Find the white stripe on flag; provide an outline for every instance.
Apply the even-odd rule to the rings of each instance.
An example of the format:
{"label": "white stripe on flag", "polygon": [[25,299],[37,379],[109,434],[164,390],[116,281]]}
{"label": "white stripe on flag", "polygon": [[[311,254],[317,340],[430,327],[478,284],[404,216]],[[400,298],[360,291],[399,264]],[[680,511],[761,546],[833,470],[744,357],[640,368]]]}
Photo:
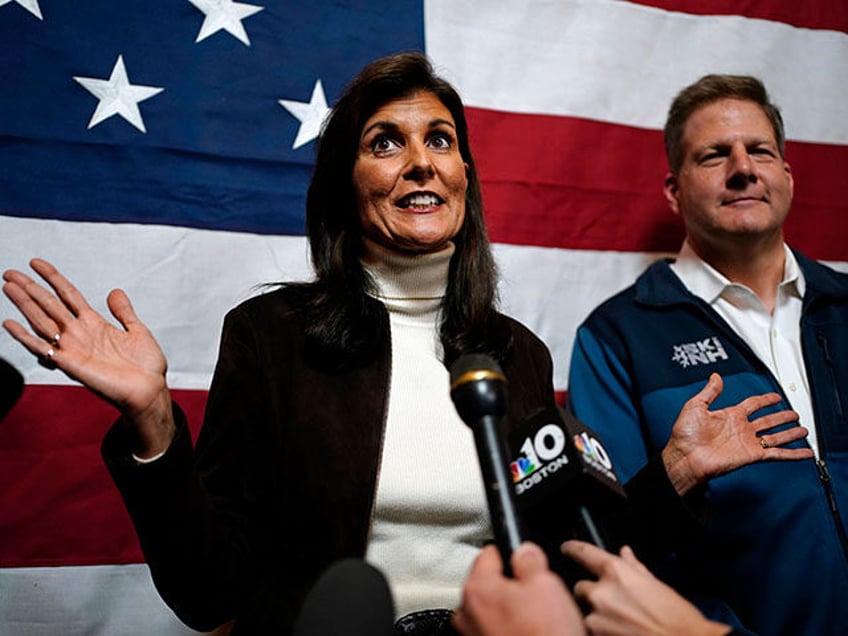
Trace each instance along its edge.
{"label": "white stripe on flag", "polygon": [[[281,280],[304,280],[311,277],[305,237],[281,237],[158,226],[115,225],[95,223],[76,223],[0,217],[5,231],[0,238],[0,271],[13,267],[27,272],[32,244],[44,245],[38,255],[51,261],[72,280],[96,310],[108,316],[104,298],[112,288],[121,287],[128,293],[138,314],[156,336],[169,360],[169,385],[176,389],[207,389],[215,363],[223,314],[242,300],[258,292],[256,285]],[[550,347],[555,363],[555,389],[566,390],[568,362],[577,326],[599,302],[632,283],[646,266],[664,254],[561,249],[495,244],[494,250],[501,276],[500,291],[503,310],[531,328]],[[21,370],[29,384],[73,384],[63,374],[45,369],[3,330],[0,334],[0,349],[4,358]],[[19,313],[4,296],[0,300],[0,316],[18,318]],[[848,264],[834,263],[839,269],[848,269]]]}
{"label": "white stripe on flag", "polygon": [[[12,268],[26,272],[40,281],[27,264],[34,255],[49,260],[73,282],[97,311],[109,318],[105,300],[111,288],[122,288],[127,292],[140,318],[154,334],[169,359],[169,383],[176,388],[206,390],[216,358],[221,325],[225,313],[240,301],[258,292],[256,285],[284,280],[302,280],[311,278],[305,238],[202,230],[167,226],[65,222],[0,216],[3,228],[0,238],[0,272]],[[53,384],[72,383],[60,373],[46,370],[3,330],[0,345],[3,356],[20,369],[30,384]],[[4,295],[0,301],[0,317],[19,319],[20,314]]]}
{"label": "white stripe on flag", "polygon": [[[108,317],[105,301],[108,291],[119,286],[128,293],[140,317],[154,333],[169,359],[169,385],[182,389],[207,389],[215,363],[222,319],[227,310],[254,293],[256,284],[284,280],[303,280],[311,277],[304,237],[265,236],[170,227],[61,222],[3,217],[4,234],[0,238],[0,271],[13,267],[32,274],[27,265],[33,245],[41,245],[38,255],[52,261],[80,290],[96,310]],[[537,248],[496,244],[494,250],[501,272],[501,294],[503,309],[532,328],[552,349],[556,370],[556,389],[566,389],[568,359],[575,328],[596,303],[631,282],[656,255]],[[0,335],[2,355],[22,371],[29,384],[73,384],[63,374],[45,369],[4,331]],[[0,300],[0,316],[18,318],[19,313],[4,296]]]}
{"label": "white stripe on flag", "polygon": [[848,34],[835,31],[803,29],[771,21],[734,16],[696,16],[616,0],[574,0],[555,2],[532,0],[522,3],[425,0],[425,48],[439,70],[457,86],[467,106],[521,113],[564,115],[660,130],[671,100],[680,89],[704,74],[716,72],[756,75],[765,82],[786,120],[788,137],[800,141],[848,144],[848,74],[836,70],[848,66]]}
{"label": "white stripe on flag", "polygon": [[147,565],[117,565],[107,566],[21,568],[6,568],[0,571],[0,614],[5,634],[17,636],[89,636],[96,634],[107,636],[148,636],[166,634],[173,636],[199,634],[181,623],[160,598],[153,585]]}

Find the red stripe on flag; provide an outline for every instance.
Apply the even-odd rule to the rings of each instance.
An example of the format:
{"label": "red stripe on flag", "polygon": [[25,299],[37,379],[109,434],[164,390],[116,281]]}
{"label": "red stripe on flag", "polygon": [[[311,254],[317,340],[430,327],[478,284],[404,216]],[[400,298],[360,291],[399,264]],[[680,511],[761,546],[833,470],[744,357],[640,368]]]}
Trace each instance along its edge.
{"label": "red stripe on flag", "polygon": [[803,28],[834,30],[848,32],[848,4],[843,0],[816,0],[801,2],[787,2],[783,0],[711,0],[707,2],[693,2],[689,0],[632,0],[634,4],[650,6],[670,11],[680,12],[698,15],[738,15],[750,18],[765,19],[785,23]]}
{"label": "red stripe on flag", "polygon": [[[651,252],[669,252],[678,250],[683,236],[682,223],[669,209],[661,191],[667,169],[661,132],[569,117],[517,114],[472,108],[467,111],[474,152],[483,186],[487,223],[491,239],[496,242],[559,248]],[[792,212],[785,226],[788,242],[815,259],[848,261],[848,246],[843,238],[848,226],[848,147],[789,141],[786,152],[795,177],[795,195]]]}
{"label": "red stripe on flag", "polygon": [[[0,519],[0,567],[23,567],[109,565],[144,562],[134,529],[120,497],[100,456],[101,440],[118,415],[117,411],[85,389],[77,386],[28,385],[20,401],[0,425]],[[204,391],[172,390],[172,395],[186,413],[195,439],[201,423],[208,393]],[[558,403],[564,404],[566,392],[557,392]]]}
{"label": "red stripe on flag", "polygon": [[[117,417],[117,411],[85,389],[77,386],[28,385],[20,401],[0,425],[0,512],[0,567],[17,567],[115,564],[144,562],[129,516],[100,456],[100,446],[105,433]],[[205,391],[178,391],[171,392],[185,411],[194,432],[199,428],[207,396]]]}

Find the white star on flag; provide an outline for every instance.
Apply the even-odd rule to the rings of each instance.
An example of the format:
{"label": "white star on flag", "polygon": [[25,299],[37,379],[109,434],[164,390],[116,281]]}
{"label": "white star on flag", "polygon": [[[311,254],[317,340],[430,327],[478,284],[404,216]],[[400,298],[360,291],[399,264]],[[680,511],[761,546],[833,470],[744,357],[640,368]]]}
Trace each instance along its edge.
{"label": "white star on flag", "polygon": [[262,6],[236,2],[232,0],[190,0],[188,1],[205,14],[205,18],[195,42],[199,42],[220,30],[225,30],[245,44],[250,46],[250,42],[241,20],[263,10]]}
{"label": "white star on flag", "polygon": [[309,103],[278,99],[279,104],[285,108],[301,122],[297,135],[292,148],[296,149],[318,137],[324,120],[330,111],[327,105],[326,99],[320,79],[315,84]]}
{"label": "white star on flag", "polygon": [[161,92],[165,88],[140,85],[133,85],[129,82],[122,55],[119,56],[108,80],[74,76],[75,80],[100,100],[88,126],[90,129],[113,115],[118,114],[142,132],[147,133],[137,104]]}
{"label": "white star on flag", "polygon": [[[37,17],[43,20],[39,5],[38,4],[38,0],[14,0],[19,5],[23,7]],[[0,6],[7,4],[13,1],[13,0],[5,0],[0,0]]]}

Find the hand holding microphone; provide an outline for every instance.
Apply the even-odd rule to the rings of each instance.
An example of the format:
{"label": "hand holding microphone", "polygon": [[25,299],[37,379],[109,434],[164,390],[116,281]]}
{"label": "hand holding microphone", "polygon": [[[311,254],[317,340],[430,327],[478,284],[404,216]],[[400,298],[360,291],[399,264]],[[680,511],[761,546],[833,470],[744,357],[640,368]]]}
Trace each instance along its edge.
{"label": "hand holding microphone", "polygon": [[547,568],[545,554],[533,543],[525,543],[513,557],[516,577],[508,579],[499,575],[500,563],[496,552],[487,547],[479,555],[464,586],[462,605],[454,615],[453,624],[462,636],[562,636],[642,634],[686,634],[690,636],[725,636],[733,632],[729,626],[706,619],[700,611],[671,588],[653,576],[628,547],[622,548],[620,555],[609,553],[589,543],[572,540],[563,545],[564,553],[583,565],[594,580],[580,580],[575,589],[575,595],[587,608],[587,616],[582,616],[573,596],[567,591],[562,581]]}

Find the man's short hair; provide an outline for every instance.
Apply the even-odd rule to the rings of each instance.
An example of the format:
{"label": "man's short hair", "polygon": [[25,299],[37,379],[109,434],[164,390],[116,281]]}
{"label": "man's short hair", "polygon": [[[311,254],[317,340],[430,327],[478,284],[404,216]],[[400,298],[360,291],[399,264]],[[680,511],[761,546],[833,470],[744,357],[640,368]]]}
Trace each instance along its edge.
{"label": "man's short hair", "polygon": [[704,76],[679,92],[671,104],[664,129],[664,143],[670,170],[675,173],[679,171],[683,161],[682,139],[686,123],[693,113],[702,107],[717,101],[730,98],[750,101],[760,106],[772,126],[780,155],[784,156],[785,135],[783,121],[778,107],[771,102],[764,84],[757,78],[750,76],[718,74],[710,74]]}

